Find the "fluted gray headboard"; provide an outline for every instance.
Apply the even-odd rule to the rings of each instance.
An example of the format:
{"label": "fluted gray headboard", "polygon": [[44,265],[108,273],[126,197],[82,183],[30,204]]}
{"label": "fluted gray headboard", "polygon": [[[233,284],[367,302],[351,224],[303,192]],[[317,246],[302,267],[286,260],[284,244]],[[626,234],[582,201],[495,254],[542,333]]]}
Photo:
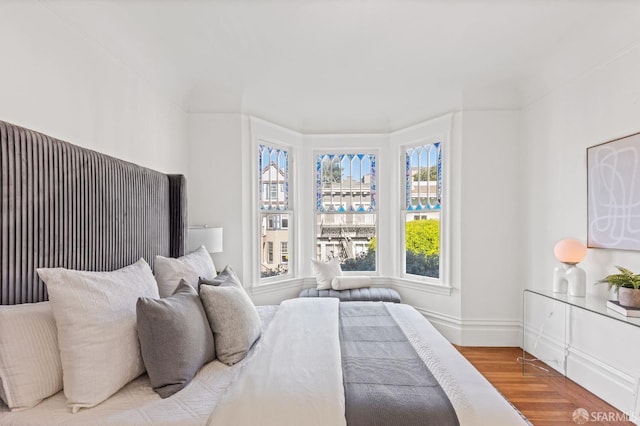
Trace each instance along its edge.
{"label": "fluted gray headboard", "polygon": [[2,201],[0,231],[0,305],[15,304],[47,300],[46,288],[35,271],[39,267],[62,267],[85,270],[112,270],[128,265],[143,256],[151,265],[156,254],[175,257],[183,254],[186,228],[186,183],[183,175],[168,175],[67,143],[33,131],[0,121],[0,193]]}

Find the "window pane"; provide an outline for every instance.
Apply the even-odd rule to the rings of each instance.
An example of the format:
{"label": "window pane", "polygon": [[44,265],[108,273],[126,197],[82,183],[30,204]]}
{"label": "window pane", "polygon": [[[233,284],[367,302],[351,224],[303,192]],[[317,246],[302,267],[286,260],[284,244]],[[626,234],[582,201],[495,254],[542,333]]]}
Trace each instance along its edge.
{"label": "window pane", "polygon": [[289,210],[289,160],[288,151],[264,145],[259,145],[259,177],[258,188],[260,189],[259,200],[259,206],[260,210]]}
{"label": "window pane", "polygon": [[319,260],[326,261],[335,258],[340,259],[343,271],[376,271],[376,191],[377,187],[376,176],[376,155],[371,153],[346,153],[342,154],[324,153],[316,156],[316,253]]}
{"label": "window pane", "polygon": [[406,184],[405,183],[406,197],[406,211],[440,210],[441,206],[442,188],[442,152],[440,143],[433,143],[414,147],[407,150],[405,156]]}
{"label": "window pane", "polygon": [[282,224],[286,222],[288,226],[289,218],[289,213],[263,213],[261,216],[261,278],[287,274],[289,271],[288,267],[289,259],[289,229]]}
{"label": "window pane", "polygon": [[347,271],[376,271],[376,213],[358,213],[330,214],[324,213],[316,215],[316,255],[319,260],[326,261],[336,258],[340,259],[342,270]]}
{"label": "window pane", "polygon": [[267,145],[258,145],[259,164],[258,183],[259,192],[260,242],[260,277],[265,278],[289,274],[289,226],[290,222],[289,187],[289,154],[287,150]]}
{"label": "window pane", "polygon": [[439,268],[440,260],[440,215],[442,204],[442,148],[440,143],[434,143],[410,147],[405,154],[405,168],[406,174],[405,187],[406,193],[405,210],[405,273],[434,278],[440,278]]}
{"label": "window pane", "polygon": [[316,210],[321,213],[366,212],[374,212],[376,208],[376,157],[372,154],[321,154],[316,157]]}
{"label": "window pane", "polygon": [[407,274],[411,274],[435,278],[439,278],[440,248],[440,212],[435,212],[427,214],[416,214],[410,212],[406,214],[405,234],[406,242],[406,263],[405,270]]}

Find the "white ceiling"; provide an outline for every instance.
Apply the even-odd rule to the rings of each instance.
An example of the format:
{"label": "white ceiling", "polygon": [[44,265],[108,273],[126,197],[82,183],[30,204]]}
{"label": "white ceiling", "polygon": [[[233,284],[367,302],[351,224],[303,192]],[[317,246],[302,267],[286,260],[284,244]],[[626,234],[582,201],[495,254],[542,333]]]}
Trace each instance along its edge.
{"label": "white ceiling", "polygon": [[156,86],[187,112],[245,112],[306,132],[386,132],[459,108],[519,107],[601,63],[640,40],[640,0],[438,0],[410,1],[319,0],[243,1],[168,0],[151,1],[41,0],[52,12]]}

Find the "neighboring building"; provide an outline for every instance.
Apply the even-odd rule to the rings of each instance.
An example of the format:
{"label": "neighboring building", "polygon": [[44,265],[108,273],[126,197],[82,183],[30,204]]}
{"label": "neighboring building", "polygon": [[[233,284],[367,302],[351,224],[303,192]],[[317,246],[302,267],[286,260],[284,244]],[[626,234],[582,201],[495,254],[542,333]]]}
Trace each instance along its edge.
{"label": "neighboring building", "polygon": [[[318,259],[327,260],[338,258],[342,260],[354,258],[368,251],[372,240],[376,235],[376,213],[369,213],[371,206],[371,175],[367,174],[359,181],[348,177],[340,181],[322,184],[321,192],[321,199],[324,209],[335,213],[319,213],[316,223],[316,255]],[[349,205],[353,210],[349,211]]]}
{"label": "neighboring building", "polygon": [[415,208],[408,211],[406,221],[416,220],[435,219],[440,219],[440,206],[438,190],[438,180],[431,175],[432,179],[426,180],[414,180],[419,173],[419,169],[416,167],[411,168],[411,174],[414,178],[411,182],[411,204]]}
{"label": "neighboring building", "polygon": [[[266,213],[261,216],[261,233],[262,237],[261,258],[261,276],[281,275],[288,272],[289,250],[289,213],[278,212],[287,204],[286,196],[287,192],[285,175],[284,171],[272,162],[262,170],[262,184],[260,201]],[[268,210],[274,210],[274,213],[269,213]]]}

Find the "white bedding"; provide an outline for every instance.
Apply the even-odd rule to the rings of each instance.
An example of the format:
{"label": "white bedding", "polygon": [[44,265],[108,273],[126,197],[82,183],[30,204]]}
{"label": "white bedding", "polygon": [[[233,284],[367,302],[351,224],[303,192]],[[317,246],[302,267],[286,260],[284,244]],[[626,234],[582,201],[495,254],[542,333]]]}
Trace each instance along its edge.
{"label": "white bedding", "polygon": [[420,313],[408,305],[387,303],[387,308],[416,350],[418,354],[431,371],[451,401],[461,425],[480,426],[509,426],[524,425],[528,424],[521,416],[497,391],[435,328],[430,322],[426,321]]}
{"label": "white bedding", "polygon": [[[131,382],[106,401],[90,409],[83,409],[74,415],[66,405],[63,392],[59,392],[31,409],[13,413],[0,401],[0,425],[75,425],[79,426],[98,425],[204,425],[213,410],[230,383],[244,363],[250,359],[251,355],[231,368],[218,361],[214,361],[202,367],[190,384],[181,391],[166,399],[162,399],[152,390],[147,374],[143,375]],[[274,306],[257,306],[263,325],[266,329],[278,307]]]}
{"label": "white bedding", "polygon": [[[337,299],[302,298],[284,302],[268,332],[270,336],[263,336],[268,344],[257,348],[255,357],[244,366],[220,403],[219,410],[214,411],[207,426],[283,426],[287,425],[322,426],[344,426],[344,394],[338,330]],[[385,303],[390,313],[442,387],[453,406],[461,425],[480,426],[506,426],[527,424],[520,415],[495,389],[418,311],[408,305]],[[380,302],[348,302],[354,305],[366,305]],[[333,309],[327,307],[320,309],[321,301],[329,306],[333,300]],[[323,369],[314,367],[314,363],[321,364]]]}
{"label": "white bedding", "polygon": [[[285,335],[274,328],[269,328],[243,361],[231,367],[215,361],[203,366],[191,384],[171,397],[163,400],[152,390],[145,374],[133,381],[105,402],[95,407],[72,415],[65,403],[64,395],[60,392],[33,408],[22,412],[12,413],[0,402],[0,424],[5,425],[161,425],[203,425],[225,393],[232,380],[243,367],[251,364],[253,358],[270,334]],[[455,409],[461,425],[482,426],[496,425],[505,426],[527,424],[502,396],[492,386],[439,332],[414,309],[407,305],[387,304],[390,313],[396,320],[443,388]],[[265,327],[269,323],[277,307],[257,307]],[[283,359],[277,359],[273,362],[288,362]],[[349,302],[354,303],[377,303],[373,302]]]}
{"label": "white bedding", "polygon": [[340,350],[339,327],[339,298],[299,298],[284,301],[252,358],[243,368],[229,388],[209,420],[208,426],[283,426],[287,425],[296,426],[344,426],[346,422],[344,414],[345,406]]}

